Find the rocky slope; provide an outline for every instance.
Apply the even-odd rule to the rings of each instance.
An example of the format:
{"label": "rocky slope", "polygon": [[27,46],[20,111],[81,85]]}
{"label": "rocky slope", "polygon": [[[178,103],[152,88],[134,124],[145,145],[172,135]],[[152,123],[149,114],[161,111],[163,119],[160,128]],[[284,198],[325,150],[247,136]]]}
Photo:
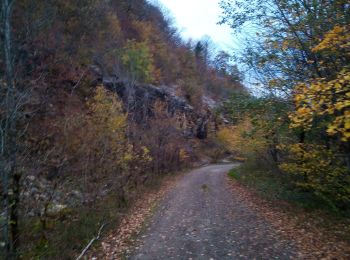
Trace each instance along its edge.
{"label": "rocky slope", "polygon": [[144,122],[148,117],[152,117],[154,106],[156,102],[164,102],[167,106],[167,111],[172,117],[176,118],[178,125],[182,130],[184,136],[191,138],[206,139],[208,135],[208,131],[215,131],[216,118],[212,112],[216,105],[216,102],[207,96],[203,97],[201,108],[195,108],[185,99],[176,94],[173,88],[165,86],[156,86],[148,84],[135,84],[119,81],[112,78],[104,78],[99,82],[109,89],[116,92],[123,102],[135,115],[135,120],[139,123]]}

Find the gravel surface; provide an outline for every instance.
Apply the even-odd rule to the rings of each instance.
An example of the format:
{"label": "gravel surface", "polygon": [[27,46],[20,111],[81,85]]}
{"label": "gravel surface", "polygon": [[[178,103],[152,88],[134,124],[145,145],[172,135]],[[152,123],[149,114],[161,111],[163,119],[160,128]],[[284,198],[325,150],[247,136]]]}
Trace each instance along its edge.
{"label": "gravel surface", "polygon": [[139,237],[136,246],[132,254],[126,256],[127,259],[287,259],[298,258],[298,253],[292,242],[286,240],[276,233],[273,227],[261,217],[256,210],[240,199],[240,195],[227,184],[227,174],[230,169],[236,166],[235,164],[223,164],[221,165],[212,165],[197,169],[184,176],[177,185],[165,198],[144,232]]}

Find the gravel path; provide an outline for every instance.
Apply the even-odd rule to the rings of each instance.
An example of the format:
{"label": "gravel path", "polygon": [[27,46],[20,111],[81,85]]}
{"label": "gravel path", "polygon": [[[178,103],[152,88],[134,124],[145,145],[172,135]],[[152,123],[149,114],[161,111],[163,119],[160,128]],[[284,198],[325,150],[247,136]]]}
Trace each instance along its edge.
{"label": "gravel path", "polygon": [[211,165],[193,171],[183,177],[178,184],[165,198],[145,231],[138,239],[138,245],[130,256],[126,256],[127,259],[289,259],[298,257],[294,245],[278,236],[271,226],[262,218],[258,214],[255,209],[249,207],[245,201],[240,200],[233,190],[229,188],[227,174],[229,170],[235,166],[233,163],[223,165]]}

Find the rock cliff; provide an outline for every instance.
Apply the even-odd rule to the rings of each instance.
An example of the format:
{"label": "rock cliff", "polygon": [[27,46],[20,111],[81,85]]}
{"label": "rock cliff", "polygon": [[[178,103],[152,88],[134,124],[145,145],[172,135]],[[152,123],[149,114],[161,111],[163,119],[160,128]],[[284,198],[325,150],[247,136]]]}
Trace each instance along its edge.
{"label": "rock cliff", "polygon": [[158,101],[164,102],[167,106],[168,113],[177,120],[178,124],[181,128],[184,136],[191,138],[206,139],[208,134],[208,128],[213,117],[211,110],[212,110],[212,101],[210,106],[204,102],[200,109],[196,109],[192,106],[183,98],[178,96],[169,88],[165,86],[156,86],[148,84],[133,84],[116,80],[111,78],[105,78],[99,82],[112,91],[116,92],[130,112],[134,113],[135,122],[141,123],[145,121],[147,117],[151,117],[153,114],[154,104]]}

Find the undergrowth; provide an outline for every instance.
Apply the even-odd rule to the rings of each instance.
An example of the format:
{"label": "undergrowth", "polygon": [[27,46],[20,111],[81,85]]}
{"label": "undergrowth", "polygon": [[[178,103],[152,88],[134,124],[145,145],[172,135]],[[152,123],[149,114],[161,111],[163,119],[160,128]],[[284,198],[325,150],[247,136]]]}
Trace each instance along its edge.
{"label": "undergrowth", "polygon": [[22,240],[26,244],[22,246],[21,255],[21,259],[72,259],[79,254],[92,238],[97,235],[98,230],[102,224],[106,224],[104,231],[115,228],[118,224],[121,216],[126,211],[126,207],[121,207],[116,205],[116,199],[114,195],[110,195],[91,207],[82,206],[68,210],[46,220],[46,227],[44,231],[39,218],[33,217],[22,221],[23,229],[24,230]]}
{"label": "undergrowth", "polygon": [[[100,227],[105,224],[102,235],[110,233],[108,231],[116,230],[121,220],[128,212],[128,211],[140,195],[151,189],[156,190],[160,188],[163,180],[168,174],[164,174],[162,177],[152,178],[143,186],[132,192],[134,195],[121,203],[120,198],[112,192],[92,205],[88,206],[83,205],[67,209],[54,216],[52,216],[46,220],[45,231],[39,217],[33,217],[22,220],[21,224],[24,231],[21,239],[22,243],[20,255],[19,259],[51,259],[55,260],[68,259],[74,259],[82,251],[92,238],[96,236]],[[95,243],[93,247],[99,246],[99,243]]]}

